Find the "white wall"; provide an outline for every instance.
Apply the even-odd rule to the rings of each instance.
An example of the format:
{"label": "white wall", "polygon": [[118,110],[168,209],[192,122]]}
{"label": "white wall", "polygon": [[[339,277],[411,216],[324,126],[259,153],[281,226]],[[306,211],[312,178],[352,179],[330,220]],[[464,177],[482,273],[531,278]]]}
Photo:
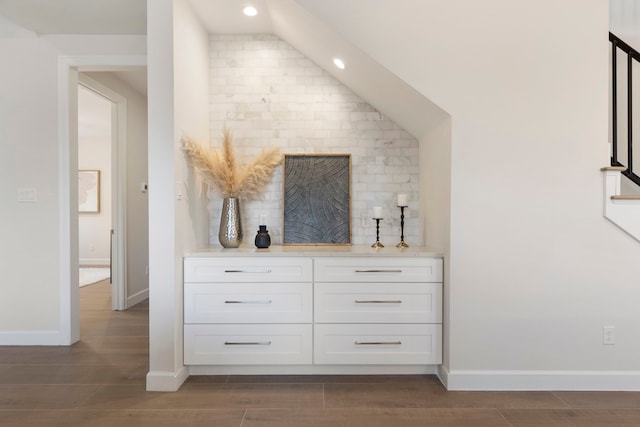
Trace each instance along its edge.
{"label": "white wall", "polygon": [[609,15],[610,31],[638,50],[640,39],[640,0],[608,0],[609,6]]}
{"label": "white wall", "polygon": [[[451,230],[449,266],[448,370],[451,388],[568,387],[640,387],[637,375],[626,375],[627,384],[617,376],[597,376],[588,373],[640,370],[640,343],[635,337],[640,319],[635,302],[640,298],[639,245],[602,217],[602,178],[598,168],[607,164],[607,94],[608,14],[606,2],[577,0],[524,2],[489,0],[481,2],[426,0],[405,1],[403,8],[387,0],[345,2],[297,0],[378,61],[451,114]],[[615,325],[617,333],[616,346],[602,346],[602,326]],[[518,371],[552,371],[546,378],[518,377]],[[584,371],[581,384],[566,371]],[[572,19],[580,9],[580,20]]]}
{"label": "white wall", "polygon": [[[451,232],[451,121],[449,118],[434,127],[421,138],[420,143],[420,205],[421,219],[420,230],[428,245],[440,249],[444,254],[444,276],[446,281],[450,274],[450,265],[449,261],[451,253],[450,242]],[[443,361],[444,365],[448,365],[449,357],[449,334],[451,322],[450,311],[450,286],[445,286],[443,290],[443,338],[444,344]]]}
{"label": "white wall", "polygon": [[[147,3],[148,37],[149,162],[150,300],[150,371],[147,377],[147,390],[176,390],[187,376],[183,363],[182,338],[182,255],[185,250],[205,245],[208,239],[208,225],[204,201],[198,197],[199,193],[179,147],[179,141],[182,135],[208,140],[208,38],[186,0],[159,0]],[[182,195],[181,200],[177,200],[178,189]]]}
{"label": "white wall", "polygon": [[[0,184],[0,233],[2,240],[0,247],[0,270],[3,274],[0,302],[0,343],[13,343],[17,334],[27,340],[54,340],[59,325],[58,298],[58,226],[57,113],[57,51],[42,39],[28,38],[0,38],[0,52],[4,63],[0,70]],[[37,193],[37,203],[17,203],[17,190],[21,188],[34,189]]]}
{"label": "white wall", "polygon": [[79,239],[79,265],[110,265],[110,245],[111,213],[112,209],[111,198],[112,193],[111,188],[112,175],[111,170],[111,149],[112,145],[111,126],[111,102],[86,88],[78,86],[78,170],[99,170],[100,188],[99,213],[79,213],[78,217]]}
{"label": "white wall", "polygon": [[126,253],[127,275],[127,298],[130,305],[136,303],[148,295],[148,279],[147,268],[149,260],[148,239],[148,194],[141,191],[141,183],[148,183],[147,140],[147,102],[146,95],[137,91],[117,77],[114,73],[106,72],[87,72],[86,75],[104,85],[125,98],[127,106],[126,130],[126,214],[127,232]]}
{"label": "white wall", "polygon": [[[0,344],[43,344],[56,345],[69,344],[73,334],[69,331],[70,282],[77,283],[77,276],[66,262],[70,255],[77,265],[77,253],[73,254],[65,243],[70,237],[60,234],[68,220],[62,217],[73,200],[62,200],[61,185],[72,171],[59,169],[61,157],[68,154],[62,149],[65,136],[60,126],[59,96],[59,57],[84,54],[99,55],[102,60],[125,55],[144,54],[144,46],[140,49],[140,37],[100,37],[64,36],[65,40],[74,42],[61,45],[56,43],[56,37],[38,37],[25,31],[0,31],[0,52],[4,58],[0,73],[0,166],[0,231],[2,238],[0,249],[0,270],[3,276],[0,304]],[[37,203],[17,203],[17,192],[19,188],[36,189]]]}
{"label": "white wall", "polygon": [[[237,155],[244,162],[249,162],[264,148],[277,147],[284,153],[306,153],[310,154],[351,153],[351,231],[353,244],[372,244],[375,240],[375,226],[371,219],[373,206],[382,206],[384,219],[380,226],[380,238],[384,245],[394,245],[400,241],[400,211],[396,206],[398,192],[409,194],[410,206],[405,212],[405,241],[412,246],[421,244],[418,216],[419,197],[418,186],[418,141],[407,132],[286,42],[274,35],[246,34],[242,35],[212,35],[210,39],[211,71],[211,120],[212,146],[220,148],[224,125],[232,131]],[[242,219],[245,237],[242,246],[253,247],[260,216],[265,215],[273,244],[282,244],[282,168],[278,167],[260,198],[242,201]],[[211,244],[217,247],[222,198],[213,191],[210,195]],[[362,227],[363,214],[369,224]]]}

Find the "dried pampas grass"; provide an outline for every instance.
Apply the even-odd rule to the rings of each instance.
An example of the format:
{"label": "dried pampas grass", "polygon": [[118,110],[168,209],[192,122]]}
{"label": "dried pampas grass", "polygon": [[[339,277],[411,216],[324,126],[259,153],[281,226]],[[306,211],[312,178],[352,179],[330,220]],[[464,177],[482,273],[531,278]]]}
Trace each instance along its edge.
{"label": "dried pampas grass", "polygon": [[233,140],[231,132],[225,128],[223,132],[222,149],[220,150],[206,148],[186,137],[181,140],[182,148],[191,162],[194,168],[206,184],[218,191],[224,197],[233,197],[247,199],[255,198],[260,195],[262,190],[269,180],[274,170],[281,162],[280,150],[276,148],[264,150],[249,165],[238,165],[233,146]]}

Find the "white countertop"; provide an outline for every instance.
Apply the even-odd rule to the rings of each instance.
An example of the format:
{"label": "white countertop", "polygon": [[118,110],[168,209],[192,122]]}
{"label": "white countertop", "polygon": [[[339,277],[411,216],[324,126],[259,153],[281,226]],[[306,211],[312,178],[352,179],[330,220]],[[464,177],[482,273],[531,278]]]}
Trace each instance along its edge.
{"label": "white countertop", "polygon": [[430,247],[420,247],[398,248],[394,246],[379,248],[372,248],[367,245],[328,245],[324,246],[306,245],[289,245],[285,246],[273,245],[267,249],[260,249],[249,247],[244,247],[229,249],[214,247],[216,248],[204,248],[185,252],[184,257],[204,257],[249,256],[273,256],[277,257],[288,256],[323,257],[323,256],[340,257],[375,257],[379,256],[394,257],[412,257],[443,258],[443,251]]}

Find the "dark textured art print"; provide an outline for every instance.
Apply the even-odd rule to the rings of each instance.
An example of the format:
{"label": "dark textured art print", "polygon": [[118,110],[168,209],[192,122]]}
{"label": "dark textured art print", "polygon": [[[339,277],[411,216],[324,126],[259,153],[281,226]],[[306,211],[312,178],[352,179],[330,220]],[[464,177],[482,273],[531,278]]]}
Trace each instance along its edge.
{"label": "dark textured art print", "polygon": [[351,245],[350,191],[351,171],[351,159],[349,154],[298,155],[294,154],[285,154],[284,158],[283,245]]}

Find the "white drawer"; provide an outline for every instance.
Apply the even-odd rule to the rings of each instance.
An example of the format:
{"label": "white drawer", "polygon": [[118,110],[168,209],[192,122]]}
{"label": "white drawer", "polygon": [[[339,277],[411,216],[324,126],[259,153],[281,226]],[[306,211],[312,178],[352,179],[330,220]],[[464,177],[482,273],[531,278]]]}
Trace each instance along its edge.
{"label": "white drawer", "polygon": [[189,257],[184,259],[184,282],[216,282],[227,283],[256,282],[260,283],[271,282],[312,282],[312,260],[307,258],[267,258],[257,257],[235,258],[201,258]]}
{"label": "white drawer", "polygon": [[312,323],[312,283],[267,283],[263,284],[247,283],[219,284],[215,283],[184,283],[184,323]]}
{"label": "white drawer", "polygon": [[184,325],[184,363],[188,365],[269,365],[312,364],[312,325],[252,325]]}
{"label": "white drawer", "polygon": [[363,324],[315,324],[314,329],[314,364],[323,364],[440,364],[442,360],[442,329],[440,324],[369,325]]}
{"label": "white drawer", "polygon": [[315,309],[314,320],[318,323],[442,323],[442,285],[438,283],[319,283],[315,285],[314,299]]}
{"label": "white drawer", "polygon": [[319,258],[315,260],[314,269],[314,278],[316,282],[364,282],[368,283],[377,282],[442,282],[442,259],[432,258],[413,258],[409,259],[403,258],[373,257],[371,258]]}

